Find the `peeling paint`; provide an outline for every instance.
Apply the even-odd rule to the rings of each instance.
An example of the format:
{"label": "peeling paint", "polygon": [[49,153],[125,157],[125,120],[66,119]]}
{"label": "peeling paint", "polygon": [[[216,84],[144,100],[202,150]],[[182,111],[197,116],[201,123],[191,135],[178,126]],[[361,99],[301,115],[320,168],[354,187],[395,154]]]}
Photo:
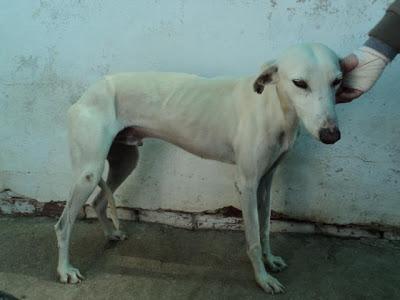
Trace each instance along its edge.
{"label": "peeling paint", "polygon": [[29,69],[31,72],[31,76],[34,76],[36,71],[38,68],[39,67],[38,62],[39,58],[35,56],[29,55],[31,56],[17,56],[17,63],[16,72],[18,72],[25,69]]}
{"label": "peeling paint", "polygon": [[[28,216],[35,216],[56,217],[60,216],[63,210],[65,205],[65,201],[60,201],[40,202],[34,199],[28,198],[7,189],[0,192],[0,215]],[[84,217],[84,211],[83,209],[79,216],[80,218]]]}
{"label": "peeling paint", "polygon": [[310,15],[317,16],[321,16],[329,14],[329,15],[333,15],[338,13],[340,11],[332,5],[333,1],[327,0],[316,0],[313,2],[313,6],[312,6]]}
{"label": "peeling paint", "polygon": [[[123,220],[156,223],[164,224],[176,227],[190,229],[243,230],[243,221],[241,215],[241,211],[234,207],[231,206],[218,209],[214,211],[208,211],[196,213],[166,210],[153,210],[125,207],[117,207],[117,212],[119,219]],[[271,213],[271,232],[285,232],[312,233],[329,235],[341,237],[356,237],[381,238],[392,240],[396,240],[400,239],[400,229],[376,224],[329,224],[293,219],[284,214],[273,211]],[[64,209],[65,202],[57,202],[53,201],[45,203],[16,194],[9,190],[6,190],[0,193],[0,215],[31,216],[59,217]],[[86,218],[90,219],[97,218],[95,211],[91,205],[85,205],[79,216],[81,218]]]}
{"label": "peeling paint", "polygon": [[242,213],[241,210],[235,207],[231,206],[225,206],[227,207],[223,207],[216,210],[210,211],[206,211],[207,214],[214,214],[221,215],[225,217],[233,217],[240,218],[242,217]]}
{"label": "peeling paint", "polygon": [[102,6],[97,5],[99,1],[74,0],[66,1],[40,0],[39,6],[34,9],[32,13],[32,19],[38,21],[47,27],[49,31],[55,28],[65,27],[72,22],[76,20],[83,21],[87,20],[89,18],[85,11],[90,9],[93,10],[98,9]]}

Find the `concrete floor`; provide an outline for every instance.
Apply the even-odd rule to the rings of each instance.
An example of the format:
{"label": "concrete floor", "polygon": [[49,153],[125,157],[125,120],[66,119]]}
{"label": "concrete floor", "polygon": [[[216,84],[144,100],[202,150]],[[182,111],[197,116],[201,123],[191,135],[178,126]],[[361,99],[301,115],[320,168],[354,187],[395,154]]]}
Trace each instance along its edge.
{"label": "concrete floor", "polygon": [[275,234],[272,239],[274,251],[285,258],[290,267],[276,276],[287,288],[286,294],[278,296],[268,296],[256,285],[250,264],[245,252],[244,232],[214,231],[192,231],[159,225],[129,222],[123,225],[129,236],[129,240],[112,245],[106,243],[97,221],[80,221],[76,224],[72,240],[72,262],[87,278],[82,284],[73,286],[56,282],[56,242],[53,230],[55,219],[37,218],[16,218],[0,217],[0,290],[21,299],[261,299],[276,297],[280,299],[400,299],[400,242],[362,239],[358,240],[341,239],[319,236],[288,234]]}

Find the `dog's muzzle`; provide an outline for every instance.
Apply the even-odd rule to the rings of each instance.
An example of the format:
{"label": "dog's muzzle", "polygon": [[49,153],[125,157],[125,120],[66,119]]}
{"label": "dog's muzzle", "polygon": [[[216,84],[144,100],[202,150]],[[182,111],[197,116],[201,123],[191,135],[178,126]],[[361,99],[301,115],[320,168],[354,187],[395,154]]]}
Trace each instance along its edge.
{"label": "dog's muzzle", "polygon": [[334,128],[324,128],[320,129],[319,133],[319,137],[320,141],[326,144],[333,144],[339,140],[341,136],[339,129],[336,127],[332,127]]}

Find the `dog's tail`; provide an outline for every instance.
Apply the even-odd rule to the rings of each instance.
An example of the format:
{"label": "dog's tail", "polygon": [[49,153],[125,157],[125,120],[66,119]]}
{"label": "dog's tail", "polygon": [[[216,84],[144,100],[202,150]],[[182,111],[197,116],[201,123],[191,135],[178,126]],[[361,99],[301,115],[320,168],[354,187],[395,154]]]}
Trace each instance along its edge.
{"label": "dog's tail", "polygon": [[117,216],[117,212],[115,204],[115,200],[113,196],[113,194],[109,187],[104,181],[101,177],[99,184],[100,187],[103,191],[108,202],[110,209],[110,216],[116,230],[119,230],[120,226],[120,224]]}

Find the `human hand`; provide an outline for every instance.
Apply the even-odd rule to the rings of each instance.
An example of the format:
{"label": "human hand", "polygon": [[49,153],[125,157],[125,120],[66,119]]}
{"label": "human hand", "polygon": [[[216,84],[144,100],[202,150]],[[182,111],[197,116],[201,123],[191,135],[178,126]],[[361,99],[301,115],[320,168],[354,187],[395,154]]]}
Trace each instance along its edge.
{"label": "human hand", "polygon": [[365,46],[358,49],[352,54],[349,55],[344,58],[340,62],[344,78],[343,77],[343,82],[336,94],[336,103],[347,103],[359,97],[364,93],[371,89],[374,84],[378,80],[389,61],[385,56],[373,49]]}

